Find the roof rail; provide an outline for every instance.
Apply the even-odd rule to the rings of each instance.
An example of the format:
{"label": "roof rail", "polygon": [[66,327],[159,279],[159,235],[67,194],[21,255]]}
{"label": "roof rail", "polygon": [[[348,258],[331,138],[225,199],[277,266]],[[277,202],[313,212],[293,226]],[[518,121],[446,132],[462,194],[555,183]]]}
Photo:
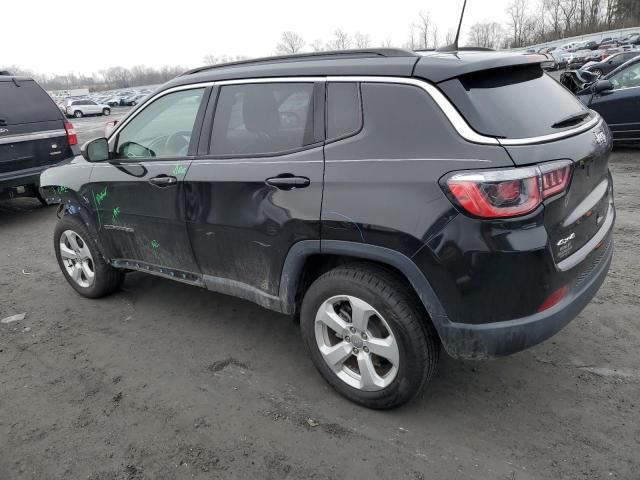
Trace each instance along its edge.
{"label": "roof rail", "polygon": [[212,69],[222,68],[226,67],[259,64],[265,64],[286,61],[300,61],[308,59],[316,60],[324,60],[340,58],[377,57],[409,57],[418,56],[414,51],[395,48],[380,48],[378,49],[356,49],[318,52],[304,53],[289,55],[264,57],[198,67],[184,72],[181,76],[189,75]]}

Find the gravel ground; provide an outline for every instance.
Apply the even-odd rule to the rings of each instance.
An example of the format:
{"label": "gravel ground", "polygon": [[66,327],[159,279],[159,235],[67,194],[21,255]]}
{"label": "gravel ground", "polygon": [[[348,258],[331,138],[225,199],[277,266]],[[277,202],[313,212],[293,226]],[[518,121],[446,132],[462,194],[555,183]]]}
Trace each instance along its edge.
{"label": "gravel ground", "polygon": [[616,252],[611,272],[596,298],[566,329],[542,345],[501,360],[478,362],[456,361],[444,356],[435,380],[421,398],[400,409],[387,412],[370,411],[354,405],[336,395],[318,375],[303,350],[297,325],[288,318],[244,301],[138,273],[129,274],[121,292],[99,301],[80,298],[66,283],[56,264],[51,237],[56,218],[53,208],[43,208],[33,199],[20,199],[0,204],[0,318],[25,312],[26,318],[0,327],[0,479],[133,479],[186,478],[343,479],[367,478],[396,479],[640,479],[640,326],[638,322],[640,270],[640,151],[619,150],[612,157],[618,215],[615,231]]}

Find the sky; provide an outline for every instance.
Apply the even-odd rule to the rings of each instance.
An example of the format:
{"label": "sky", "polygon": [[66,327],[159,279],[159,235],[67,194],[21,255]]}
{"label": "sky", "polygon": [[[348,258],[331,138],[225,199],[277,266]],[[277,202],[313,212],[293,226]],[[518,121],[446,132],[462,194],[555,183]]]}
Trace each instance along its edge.
{"label": "sky", "polygon": [[[16,65],[36,72],[65,74],[71,72],[88,74],[113,66],[129,67],[139,64],[156,67],[164,65],[200,66],[205,55],[241,55],[252,57],[272,55],[283,31],[294,31],[309,43],[317,39],[327,42],[338,27],[352,34],[356,32],[368,33],[375,46],[389,38],[394,45],[401,46],[408,40],[410,25],[418,19],[419,13],[429,11],[437,23],[442,43],[447,30],[456,28],[463,0],[416,1],[412,0],[381,1],[323,0],[317,3],[301,0],[226,1],[204,0],[155,1],[139,0],[2,0],[0,15],[3,42],[0,48],[0,65]],[[478,21],[507,22],[505,9],[510,0],[468,0],[461,38],[464,39],[469,26]]]}

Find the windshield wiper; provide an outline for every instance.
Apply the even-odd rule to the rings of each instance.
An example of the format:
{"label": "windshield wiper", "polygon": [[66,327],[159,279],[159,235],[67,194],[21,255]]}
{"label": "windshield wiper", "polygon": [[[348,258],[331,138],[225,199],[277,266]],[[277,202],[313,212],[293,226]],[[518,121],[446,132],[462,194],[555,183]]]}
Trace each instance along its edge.
{"label": "windshield wiper", "polygon": [[570,116],[551,125],[552,128],[561,128],[575,125],[579,123],[588,116],[591,114],[588,112],[585,112],[576,114]]}

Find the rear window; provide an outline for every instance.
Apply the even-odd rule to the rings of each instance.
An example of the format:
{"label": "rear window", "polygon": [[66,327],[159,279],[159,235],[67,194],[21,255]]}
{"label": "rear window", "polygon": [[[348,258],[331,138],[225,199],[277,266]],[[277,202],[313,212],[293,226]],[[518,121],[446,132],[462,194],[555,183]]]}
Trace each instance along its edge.
{"label": "rear window", "polygon": [[[473,129],[482,134],[504,138],[522,138],[539,136],[560,132],[588,120],[586,107],[554,79],[544,73],[538,65],[527,65],[520,67],[509,67],[476,72],[439,84],[443,91],[461,112]],[[576,117],[575,122],[566,120]]]}
{"label": "rear window", "polygon": [[12,81],[0,81],[0,121],[3,120],[2,124],[11,125],[38,122],[61,119],[61,114],[58,108],[46,92],[33,80],[16,80],[16,82]]}

